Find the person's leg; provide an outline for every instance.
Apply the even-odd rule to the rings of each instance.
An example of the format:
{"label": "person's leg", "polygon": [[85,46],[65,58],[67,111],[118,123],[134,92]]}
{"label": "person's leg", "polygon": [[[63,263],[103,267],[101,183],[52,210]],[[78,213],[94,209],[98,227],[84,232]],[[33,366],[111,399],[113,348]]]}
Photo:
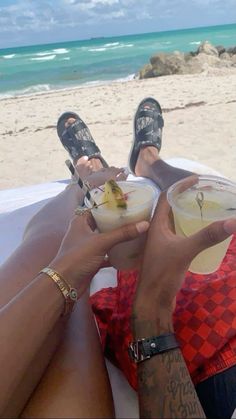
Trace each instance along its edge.
{"label": "person's leg", "polygon": [[180,180],[192,175],[194,173],[187,171],[171,166],[165,162],[160,158],[158,149],[152,146],[148,146],[140,149],[140,150],[135,168],[135,173],[137,176],[141,176],[149,178],[163,191],[165,190],[174,183]]}
{"label": "person's leg", "polygon": [[[4,265],[0,279],[1,289],[0,302],[0,306],[8,303],[22,288],[27,286],[37,273],[43,268],[48,265],[55,256],[69,224],[70,220],[74,213],[75,208],[83,202],[83,194],[77,185],[70,185],[59,195],[53,199],[38,212],[29,223],[26,229],[23,242],[19,248],[14,253],[14,263],[11,257]],[[63,329],[63,325],[60,321],[55,330],[52,330],[38,354],[25,372],[21,383],[16,383],[16,388],[15,392],[10,399],[4,417],[16,417],[22,409],[41,377],[58,345]],[[92,160],[88,164],[92,165],[89,169],[87,160],[82,159],[77,162],[80,172],[80,176],[86,178],[91,169],[95,170]],[[4,280],[9,277],[9,281]],[[82,318],[82,322],[87,320]],[[88,335],[88,343],[90,336]]]}
{"label": "person's leg", "polygon": [[131,170],[135,175],[149,178],[155,182],[159,188],[163,191],[167,189],[171,185],[177,181],[191,175],[192,173],[181,169],[175,168],[169,165],[162,160],[159,155],[162,144],[162,132],[164,124],[161,107],[158,101],[153,98],[149,97],[141,100],[134,117],[134,138],[129,159],[129,166]]}
{"label": "person's leg", "polygon": [[[91,310],[86,297],[77,303],[77,307],[70,320],[67,326],[65,335],[49,365],[39,385],[30,399],[22,415],[24,417],[112,417],[114,413],[113,408],[112,395],[100,343]],[[92,174],[96,179],[96,170],[100,171],[103,166],[99,158],[95,158],[86,162],[82,157],[74,164],[80,176],[84,179]],[[117,169],[110,168],[105,170],[112,177],[116,175]],[[98,173],[98,177],[102,175],[102,173]]]}
{"label": "person's leg", "polygon": [[29,401],[22,414],[22,418],[93,418],[97,417],[102,418],[109,418],[114,416],[112,396],[111,390],[95,322],[86,296],[78,302],[70,319],[63,337],[63,340],[50,363],[44,376]]}
{"label": "person's leg", "polygon": [[[70,185],[60,194],[54,198],[39,211],[28,224],[25,232],[23,241],[13,254],[2,266],[0,278],[1,291],[0,298],[0,307],[6,304],[31,282],[41,269],[48,265],[55,256],[69,224],[71,218],[77,205],[82,202],[83,196],[77,185]],[[4,417],[14,417],[18,416],[30,394],[39,380],[52,355],[56,348],[60,337],[61,326],[59,323],[53,332],[52,330],[43,349],[45,357],[43,357],[40,351],[32,364],[29,364],[28,369],[22,377],[21,383],[16,383],[15,393],[9,397],[9,402]]]}
{"label": "person's leg", "polygon": [[[19,290],[26,286],[38,272],[50,262],[56,254],[62,240],[69,225],[71,219],[77,206],[83,203],[84,196],[82,190],[75,184],[69,184],[65,190],[46,204],[29,222],[25,230],[23,241],[14,253],[14,264],[11,257],[5,262],[2,275],[3,279],[0,278],[0,285],[3,287],[0,296],[0,307],[5,304],[19,292]],[[92,179],[96,183],[102,182],[107,177],[112,179],[121,178],[125,178],[121,170],[113,167],[104,169],[103,160],[102,155],[86,160],[83,156],[78,158],[74,163],[76,169],[83,180]],[[72,125],[75,120],[71,118],[67,121],[66,126]],[[2,282],[7,277],[12,279],[2,285]]]}
{"label": "person's leg", "polygon": [[[42,209],[34,217],[29,223],[26,229],[23,242],[16,252],[13,265],[9,259],[5,264],[5,273],[2,277],[2,292],[0,297],[1,305],[5,304],[19,292],[22,288],[26,286],[41,269],[49,264],[56,254],[74,211],[78,204],[82,204],[83,196],[77,185],[70,185],[67,189],[51,201]],[[51,332],[41,349],[26,371],[21,383],[16,386],[16,390],[11,398],[4,414],[5,417],[13,417],[17,416],[24,406],[35,387],[38,383],[42,376],[59,343],[64,331],[64,325],[61,320]],[[76,340],[77,348],[80,342],[82,348],[87,345],[92,347],[97,339],[97,335],[94,330],[94,326],[92,326],[89,333],[85,334],[83,341]],[[90,168],[85,160],[83,158],[76,163],[81,177],[85,178],[90,172]],[[81,312],[80,323],[80,327],[88,329],[88,323],[93,321],[86,318],[88,311],[84,310],[88,302],[83,302],[84,309]],[[87,363],[91,362],[92,366],[99,362],[98,350],[94,353],[87,351]],[[104,390],[105,398],[100,397],[100,403],[98,407],[106,405],[107,386],[102,384],[97,391]],[[98,366],[99,375],[104,374],[104,384],[106,381],[106,371],[102,364]],[[3,281],[6,277],[11,278],[7,283]],[[90,162],[93,170],[93,162]],[[97,408],[96,402],[93,408]],[[83,380],[88,379],[83,376]],[[108,410],[110,413],[110,408],[108,405]],[[91,382],[94,383],[93,378]]]}

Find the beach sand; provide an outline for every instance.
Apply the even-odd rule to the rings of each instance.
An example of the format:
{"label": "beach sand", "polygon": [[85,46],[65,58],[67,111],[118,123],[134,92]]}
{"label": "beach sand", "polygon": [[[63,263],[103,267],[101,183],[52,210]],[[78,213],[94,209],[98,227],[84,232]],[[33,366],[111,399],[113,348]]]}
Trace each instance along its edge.
{"label": "beach sand", "polygon": [[1,125],[0,130],[0,164],[1,168],[0,189],[10,188],[68,178],[68,170],[64,164],[67,154],[57,137],[56,128],[57,120],[61,113],[67,110],[72,110],[80,114],[88,125],[105,158],[111,165],[126,166],[133,135],[133,116],[140,100],[150,95],[158,99],[161,104],[165,121],[161,154],[163,158],[182,157],[194,160],[210,166],[236,182],[236,69],[222,72],[215,70],[197,75],[171,76],[145,80],[135,80],[127,82],[115,82],[108,84],[47,93],[38,95],[0,100]]}

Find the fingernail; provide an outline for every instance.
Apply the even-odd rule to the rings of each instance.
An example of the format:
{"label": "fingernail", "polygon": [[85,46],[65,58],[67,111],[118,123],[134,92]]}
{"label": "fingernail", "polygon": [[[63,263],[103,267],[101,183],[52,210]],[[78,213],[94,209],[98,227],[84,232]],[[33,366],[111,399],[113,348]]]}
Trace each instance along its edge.
{"label": "fingernail", "polygon": [[88,161],[89,157],[88,159],[88,156],[83,156],[82,158],[86,161]]}
{"label": "fingernail", "polygon": [[146,232],[148,230],[149,226],[149,222],[145,221],[143,221],[136,224],[136,226],[137,230],[140,234]]}
{"label": "fingernail", "polygon": [[236,219],[232,219],[225,221],[223,226],[225,231],[227,232],[225,233],[232,234],[236,233]]}

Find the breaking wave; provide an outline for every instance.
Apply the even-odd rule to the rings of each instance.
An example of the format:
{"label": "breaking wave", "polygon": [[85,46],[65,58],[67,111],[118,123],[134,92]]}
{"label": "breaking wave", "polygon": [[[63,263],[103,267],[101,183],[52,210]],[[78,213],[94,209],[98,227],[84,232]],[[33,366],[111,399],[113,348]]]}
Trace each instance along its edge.
{"label": "breaking wave", "polygon": [[36,57],[29,59],[32,61],[45,61],[54,60],[56,56],[56,54],[52,54],[54,55],[49,55],[41,57]]}

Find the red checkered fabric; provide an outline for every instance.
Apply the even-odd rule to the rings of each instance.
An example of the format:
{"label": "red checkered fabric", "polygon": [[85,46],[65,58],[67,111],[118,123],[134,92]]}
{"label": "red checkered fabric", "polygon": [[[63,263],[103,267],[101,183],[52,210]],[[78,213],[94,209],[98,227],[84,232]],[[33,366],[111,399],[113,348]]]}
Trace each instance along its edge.
{"label": "red checkered fabric", "polygon": [[[222,264],[217,272],[209,275],[199,275],[188,272],[181,290],[177,295],[176,308],[174,315],[174,328],[182,350],[188,369],[195,384],[219,372],[236,364],[236,237],[234,237]],[[101,335],[102,344],[106,356],[123,371],[132,386],[137,389],[136,365],[130,361],[127,350],[129,342],[133,340],[130,324],[131,311],[137,280],[137,271],[131,272],[118,272],[118,282],[117,287],[103,289],[95,294],[91,298],[93,310],[96,316]]]}

